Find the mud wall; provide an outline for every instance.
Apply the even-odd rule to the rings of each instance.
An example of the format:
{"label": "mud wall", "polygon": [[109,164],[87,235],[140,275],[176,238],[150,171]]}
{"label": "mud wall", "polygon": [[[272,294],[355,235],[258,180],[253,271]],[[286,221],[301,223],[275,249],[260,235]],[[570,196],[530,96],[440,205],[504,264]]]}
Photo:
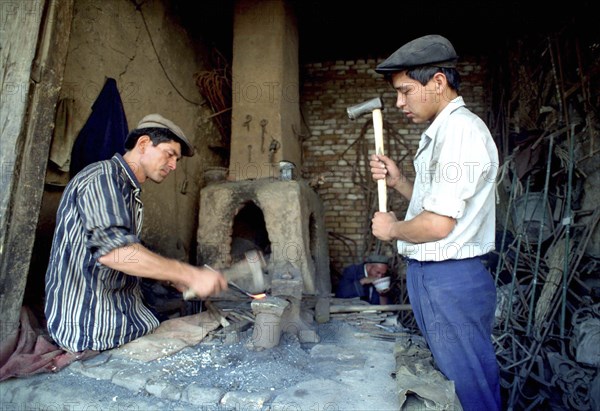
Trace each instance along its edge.
{"label": "mud wall", "polygon": [[[203,120],[211,114],[195,84],[194,74],[206,68],[207,52],[202,44],[192,40],[171,12],[169,3],[158,0],[144,2],[138,10],[130,0],[111,0],[100,2],[89,0],[77,0],[75,4],[73,24],[61,98],[73,98],[72,129],[78,132],[83,127],[91,112],[91,108],[107,78],[115,78],[130,130],[146,113],[159,113],[172,120],[181,127],[197,149],[195,157],[181,159],[176,171],[160,185],[149,181],[143,185],[143,198],[145,209],[143,240],[147,246],[165,255],[187,261],[191,260],[190,251],[195,252],[194,243],[199,192],[204,168],[210,165],[219,165],[218,160],[206,146],[218,136],[211,122]],[[60,185],[66,179],[50,170],[46,181],[52,185],[48,197],[58,197],[62,192]],[[42,213],[54,213],[55,202],[50,199],[46,202],[51,206]]]}
{"label": "mud wall", "polygon": [[[90,116],[93,106],[108,77],[116,81],[129,129],[133,129],[142,117],[150,113],[159,113],[177,123],[196,147],[196,154],[193,158],[184,157],[178,164],[177,169],[161,185],[148,181],[143,185],[144,225],[142,240],[147,247],[163,255],[188,262],[195,260],[199,193],[204,183],[204,170],[208,167],[221,165],[222,159],[207,147],[221,139],[209,118],[212,112],[205,103],[196,86],[194,76],[197,72],[210,69],[207,49],[202,42],[192,38],[180,24],[177,15],[168,1],[157,0],[145,1],[139,9],[129,0],[110,0],[99,2],[88,0],[75,0],[73,10],[73,17],[62,86],[59,101],[70,100],[71,114],[69,125],[70,132],[77,136]],[[44,281],[55,223],[55,215],[64,187],[69,182],[69,172],[59,169],[52,161],[48,161],[44,190],[23,303],[41,314],[43,307]],[[57,147],[70,155],[73,139],[61,141]]]}

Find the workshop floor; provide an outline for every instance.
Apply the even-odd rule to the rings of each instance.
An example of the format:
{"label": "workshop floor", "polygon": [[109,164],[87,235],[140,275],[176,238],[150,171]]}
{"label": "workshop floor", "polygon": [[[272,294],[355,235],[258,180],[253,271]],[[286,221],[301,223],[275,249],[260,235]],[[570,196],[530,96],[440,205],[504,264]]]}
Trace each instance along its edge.
{"label": "workshop floor", "polygon": [[87,361],[77,362],[55,374],[41,374],[26,378],[13,379],[0,383],[0,398],[2,409],[29,410],[172,410],[210,409],[227,410],[395,410],[399,409],[397,386],[394,379],[395,362],[393,353],[394,341],[376,339],[347,322],[333,320],[319,326],[320,343],[307,345],[300,344],[294,336],[284,336],[276,348],[260,351],[249,350],[245,335],[237,343],[225,344],[217,339],[208,340],[181,350],[174,354],[147,362],[118,356],[108,351]]}

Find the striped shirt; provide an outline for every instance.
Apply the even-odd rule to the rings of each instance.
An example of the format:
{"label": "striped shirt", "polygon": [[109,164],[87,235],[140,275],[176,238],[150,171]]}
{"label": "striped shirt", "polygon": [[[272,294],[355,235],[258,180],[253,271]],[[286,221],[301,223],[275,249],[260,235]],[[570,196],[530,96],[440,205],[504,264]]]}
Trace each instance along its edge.
{"label": "striped shirt", "polygon": [[[120,154],[115,154],[111,159],[91,164],[77,174],[66,187],[59,205],[49,264],[46,274],[46,293],[45,312],[49,334],[59,346],[70,351],[79,352],[88,349],[100,351],[114,348],[148,333],[159,325],[159,321],[143,303],[139,278],[119,272],[99,263],[97,259],[117,248],[140,243],[143,205],[140,199],[141,187],[132,170]],[[130,247],[131,253],[125,257],[135,261],[135,247]]]}

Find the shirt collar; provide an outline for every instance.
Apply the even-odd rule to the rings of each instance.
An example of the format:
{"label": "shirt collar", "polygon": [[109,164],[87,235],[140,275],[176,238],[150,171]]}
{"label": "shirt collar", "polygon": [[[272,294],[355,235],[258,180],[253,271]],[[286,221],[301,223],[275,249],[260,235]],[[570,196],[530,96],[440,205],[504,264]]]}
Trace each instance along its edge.
{"label": "shirt collar", "polygon": [[126,175],[135,189],[141,190],[141,185],[137,179],[134,173],[127,162],[124,159],[121,154],[117,153],[111,159],[120,165]]}
{"label": "shirt collar", "polygon": [[459,96],[454,99],[450,101],[448,105],[441,111],[424,133],[429,137],[433,139],[437,133],[441,124],[443,124],[446,118],[453,112],[457,109],[461,107],[465,106],[465,104],[462,96]]}

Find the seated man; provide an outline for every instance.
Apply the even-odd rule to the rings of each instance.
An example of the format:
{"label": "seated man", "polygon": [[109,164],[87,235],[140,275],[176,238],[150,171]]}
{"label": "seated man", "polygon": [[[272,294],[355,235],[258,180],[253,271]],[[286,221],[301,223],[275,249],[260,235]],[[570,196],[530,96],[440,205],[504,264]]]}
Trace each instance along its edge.
{"label": "seated man", "polygon": [[367,301],[371,304],[388,304],[389,300],[389,288],[379,291],[374,287],[373,282],[386,276],[388,269],[388,257],[374,254],[367,257],[364,263],[352,265],[347,267],[343,270],[342,276],[336,292],[336,297],[343,298],[361,297],[361,300]]}
{"label": "seated man", "polygon": [[153,331],[160,322],[143,302],[140,280],[144,278],[172,283],[181,292],[189,289],[202,298],[218,294],[228,286],[221,273],[161,256],[145,248],[141,243],[140,236],[142,227],[143,205],[140,196],[142,184],[149,180],[160,184],[177,166],[177,161],[183,156],[192,156],[195,150],[178,126],[158,114],[150,114],[142,119],[126,138],[124,155],[116,154],[110,159],[88,165],[71,180],[63,193],[57,214],[57,221],[46,278],[46,294],[45,311],[49,335],[62,349],[84,355],[117,347]]}

